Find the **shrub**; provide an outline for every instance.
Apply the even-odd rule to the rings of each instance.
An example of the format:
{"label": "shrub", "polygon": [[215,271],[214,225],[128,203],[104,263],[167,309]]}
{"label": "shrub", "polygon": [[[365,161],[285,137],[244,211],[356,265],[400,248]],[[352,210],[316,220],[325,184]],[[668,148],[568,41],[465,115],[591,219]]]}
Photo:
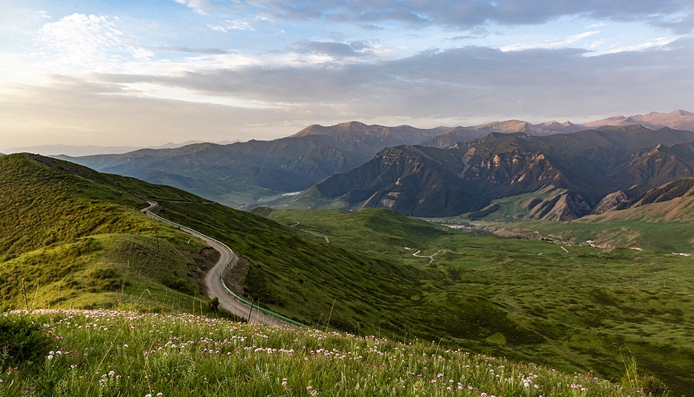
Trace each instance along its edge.
{"label": "shrub", "polygon": [[0,357],[0,368],[11,366],[18,366],[37,362],[47,355],[50,349],[52,342],[48,335],[44,333],[40,326],[23,317],[9,316],[0,316],[0,347],[2,350]]}
{"label": "shrub", "polygon": [[196,291],[196,289],[190,281],[184,278],[180,277],[177,278],[168,276],[161,280],[163,284],[169,288],[186,294],[193,295]]}

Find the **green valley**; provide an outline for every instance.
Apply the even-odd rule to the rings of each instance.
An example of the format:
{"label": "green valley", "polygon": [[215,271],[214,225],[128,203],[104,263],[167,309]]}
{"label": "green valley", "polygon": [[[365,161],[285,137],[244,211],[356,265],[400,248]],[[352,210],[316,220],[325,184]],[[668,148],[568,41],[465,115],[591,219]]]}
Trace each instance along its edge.
{"label": "green valley", "polygon": [[175,189],[93,171],[67,162],[22,153],[0,158],[0,180],[5,188],[2,197],[3,256],[0,265],[4,309],[23,309],[25,292],[30,308],[122,308],[148,311],[185,312],[207,310],[207,299],[200,299],[203,275],[216,256],[201,244],[175,228],[152,221],[138,211],[149,199],[159,202],[158,215],[204,233],[229,245],[243,259],[227,276],[231,289],[267,308],[318,329],[333,329],[405,342],[426,341],[443,348],[457,348],[551,366],[565,372],[594,370],[598,376],[619,381],[633,355],[639,367],[661,379],[679,395],[694,388],[692,365],[694,326],[693,293],[694,279],[688,258],[656,250],[605,249],[554,245],[545,241],[502,238],[475,231],[463,232],[382,209],[365,209],[351,214],[332,210],[302,211],[255,208],[252,213],[235,210]]}
{"label": "green valley", "polygon": [[[393,212],[373,209],[347,214],[330,211],[262,211],[269,217],[287,225],[299,223],[294,229],[319,242],[323,238],[314,234],[329,236],[330,245],[357,247],[366,254],[398,262],[421,272],[418,279],[409,279],[405,285],[400,278],[400,301],[389,310],[381,313],[381,331],[396,338],[414,334],[446,344],[461,345],[471,349],[519,359],[547,363],[562,369],[591,368],[610,378],[619,377],[623,370],[622,358],[633,354],[639,363],[664,380],[677,392],[684,393],[692,389],[694,379],[690,376],[694,346],[690,341],[694,333],[694,273],[689,258],[655,250],[603,249],[588,247],[562,246],[544,241],[469,235],[403,217]],[[356,303],[334,291],[332,296],[337,297],[332,318]]]}

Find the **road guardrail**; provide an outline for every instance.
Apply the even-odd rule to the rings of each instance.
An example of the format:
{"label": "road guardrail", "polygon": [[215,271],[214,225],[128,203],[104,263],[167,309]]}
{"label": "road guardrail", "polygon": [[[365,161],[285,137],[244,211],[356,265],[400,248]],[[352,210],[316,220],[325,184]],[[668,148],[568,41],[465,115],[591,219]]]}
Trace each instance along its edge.
{"label": "road guardrail", "polygon": [[224,268],[221,273],[220,280],[226,291],[235,299],[243,303],[268,315],[279,319],[299,327],[310,329],[310,327],[282,315],[261,307],[237,295],[228,288],[224,280],[224,276],[228,267],[233,262],[233,256],[236,255],[232,249],[222,242],[216,239],[199,232],[191,228],[166,219],[152,212],[148,208],[141,211],[156,219],[169,224],[189,231],[211,240],[221,245],[232,253],[232,258],[226,263]]}

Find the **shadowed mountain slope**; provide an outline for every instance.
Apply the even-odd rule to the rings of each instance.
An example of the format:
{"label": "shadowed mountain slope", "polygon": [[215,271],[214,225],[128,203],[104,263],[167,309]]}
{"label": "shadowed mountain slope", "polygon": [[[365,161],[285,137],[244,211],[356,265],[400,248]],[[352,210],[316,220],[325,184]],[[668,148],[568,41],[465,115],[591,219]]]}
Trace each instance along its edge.
{"label": "shadowed mountain slope", "polygon": [[[685,142],[694,141],[694,132],[664,129],[653,131],[637,125],[578,132],[573,134],[536,137],[521,133],[492,133],[481,139],[458,143],[446,149],[417,146],[403,146],[382,151],[373,160],[350,172],[329,177],[296,199],[294,205],[340,208],[339,201],[345,209],[357,206],[390,208],[408,215],[435,217],[478,211],[492,200],[550,189],[556,193],[539,200],[531,200],[525,206],[529,219],[570,220],[589,214],[610,193],[638,186],[655,186],[687,176],[694,176],[694,145]],[[604,211],[610,205],[603,203]],[[625,199],[614,198],[618,203]]]}

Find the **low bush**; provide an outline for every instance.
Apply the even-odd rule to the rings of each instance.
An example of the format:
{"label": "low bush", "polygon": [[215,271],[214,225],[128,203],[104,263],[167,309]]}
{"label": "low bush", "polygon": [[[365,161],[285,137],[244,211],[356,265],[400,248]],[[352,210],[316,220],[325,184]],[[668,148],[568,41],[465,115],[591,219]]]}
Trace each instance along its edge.
{"label": "low bush", "polygon": [[0,353],[0,368],[4,368],[23,365],[30,365],[33,363],[42,362],[44,357],[48,354],[52,342],[50,338],[42,329],[39,325],[32,322],[29,318],[13,316],[12,317],[0,316],[0,347],[2,350]]}

